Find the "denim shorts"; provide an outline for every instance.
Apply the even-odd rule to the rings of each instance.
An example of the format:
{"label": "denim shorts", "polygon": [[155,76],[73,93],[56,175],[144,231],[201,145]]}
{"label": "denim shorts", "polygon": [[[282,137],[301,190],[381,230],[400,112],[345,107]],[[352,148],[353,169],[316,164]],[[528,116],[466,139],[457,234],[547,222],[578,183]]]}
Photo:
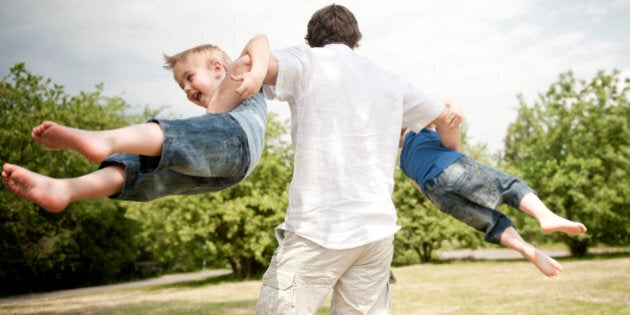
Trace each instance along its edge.
{"label": "denim shorts", "polygon": [[125,181],[121,193],[110,198],[137,201],[147,201],[170,195],[180,195],[213,192],[228,188],[237,184],[244,179],[250,163],[250,155],[247,136],[237,121],[229,114],[208,113],[203,115],[186,119],[170,120],[154,119],[150,121],[159,124],[164,134],[162,156],[154,157],[125,154],[113,154],[101,164],[101,168],[111,165],[125,165]]}
{"label": "denim shorts", "polygon": [[495,169],[480,163],[466,156],[462,156],[438,175],[426,183],[424,194],[442,211],[469,225],[477,230],[485,233],[485,241],[500,245],[500,237],[504,230],[513,225],[510,219],[495,208],[502,204],[506,204],[517,209],[522,198],[527,194],[534,191],[521,179],[501,172]]}

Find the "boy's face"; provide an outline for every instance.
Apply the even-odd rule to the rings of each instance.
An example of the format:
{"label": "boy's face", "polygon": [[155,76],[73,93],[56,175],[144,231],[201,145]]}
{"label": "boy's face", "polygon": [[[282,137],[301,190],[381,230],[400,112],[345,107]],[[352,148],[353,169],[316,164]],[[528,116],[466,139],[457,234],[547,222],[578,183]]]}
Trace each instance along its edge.
{"label": "boy's face", "polygon": [[188,99],[195,104],[205,108],[209,105],[212,96],[225,76],[225,70],[222,64],[218,61],[214,61],[210,68],[207,64],[200,56],[192,55],[174,65],[173,70],[174,78],[185,93]]}

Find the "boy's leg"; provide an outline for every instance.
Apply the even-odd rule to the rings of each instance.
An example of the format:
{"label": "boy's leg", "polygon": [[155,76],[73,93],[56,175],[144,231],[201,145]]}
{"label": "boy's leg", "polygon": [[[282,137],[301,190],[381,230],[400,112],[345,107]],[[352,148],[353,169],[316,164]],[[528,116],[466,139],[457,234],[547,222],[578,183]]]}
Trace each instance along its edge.
{"label": "boy's leg", "polygon": [[436,203],[440,209],[479,231],[486,233],[485,240],[491,243],[497,243],[517,251],[524,257],[531,261],[541,272],[548,276],[556,276],[562,268],[557,262],[542,252],[523,240],[513,227],[510,219],[501,212],[468,201],[456,195],[455,196],[445,191],[438,188],[434,193],[431,186],[427,193],[432,202]]}
{"label": "boy's leg", "polygon": [[556,276],[562,270],[562,266],[555,260],[522,239],[516,230],[512,227],[508,227],[503,233],[500,240],[502,245],[517,251],[525,258],[531,262],[544,274],[549,277]]}
{"label": "boy's leg", "polygon": [[586,232],[586,228],[582,223],[570,221],[555,214],[547,208],[528,185],[521,179],[504,173],[493,168],[466,157],[458,160],[455,164],[467,164],[467,168],[475,171],[474,176],[469,176],[465,181],[457,181],[463,186],[456,188],[461,195],[481,205],[491,208],[495,208],[500,204],[505,203],[526,213],[534,217],[539,221],[542,231],[546,233],[561,231],[571,235],[576,235]]}
{"label": "boy's leg", "polygon": [[21,198],[34,203],[40,206],[50,212],[61,212],[71,202],[79,200],[100,197],[106,197],[119,193],[124,183],[124,171],[123,166],[113,165],[79,177],[58,179],[39,174],[13,164],[4,164],[2,174],[3,182],[6,188]]}
{"label": "boy's leg", "polygon": [[547,208],[541,200],[533,193],[527,193],[521,200],[519,204],[519,210],[520,210],[532,216],[538,220],[542,231],[545,233],[550,233],[560,231],[573,236],[586,232],[587,228],[581,223],[568,220],[557,215]]}
{"label": "boy's leg", "polygon": [[[431,202],[437,206],[439,210],[470,226],[476,230],[485,234],[484,240],[491,243],[500,244],[500,238],[505,229],[513,225],[510,219],[501,212],[497,210],[476,202],[469,197],[476,193],[476,200],[493,199],[487,197],[482,193],[483,189],[473,190],[473,188],[482,187],[484,183],[474,182],[480,179],[472,172],[470,168],[460,167],[460,164],[455,163],[427,183],[425,194]],[[458,192],[453,190],[454,184],[462,177],[469,179],[462,184],[472,193],[463,194],[461,188]],[[422,192],[418,184],[414,182],[418,190]]]}
{"label": "boy's leg", "polygon": [[33,129],[32,134],[32,138],[36,141],[51,149],[63,149],[76,151],[91,161],[96,162],[101,162],[110,155],[114,153],[125,153],[149,156],[159,156],[162,150],[162,146],[164,139],[162,130],[158,124],[154,123],[144,123],[111,130],[93,131],[79,129],[63,126],[50,121],[46,121]]}

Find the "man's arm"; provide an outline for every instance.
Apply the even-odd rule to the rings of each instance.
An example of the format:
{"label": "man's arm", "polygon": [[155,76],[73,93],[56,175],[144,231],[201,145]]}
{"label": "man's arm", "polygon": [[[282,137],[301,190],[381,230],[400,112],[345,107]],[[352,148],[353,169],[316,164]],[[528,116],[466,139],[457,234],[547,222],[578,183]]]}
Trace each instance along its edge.
{"label": "man's arm", "polygon": [[230,68],[225,78],[221,83],[213,95],[207,108],[207,112],[222,113],[231,111],[245,99],[255,95],[259,91],[262,84],[266,77],[270,61],[273,58],[270,53],[269,44],[266,35],[256,35],[246,45],[241,55],[233,64]]}
{"label": "man's arm", "polygon": [[463,116],[459,104],[445,100],[445,107],[438,117],[432,123],[436,125],[439,137],[443,145],[451,149],[458,151],[460,150],[461,140],[461,132],[459,126],[463,120]]}
{"label": "man's arm", "polygon": [[276,85],[277,75],[278,75],[279,67],[278,61],[275,56],[271,55],[270,56],[269,64],[266,76],[263,82],[264,84],[269,85]]}

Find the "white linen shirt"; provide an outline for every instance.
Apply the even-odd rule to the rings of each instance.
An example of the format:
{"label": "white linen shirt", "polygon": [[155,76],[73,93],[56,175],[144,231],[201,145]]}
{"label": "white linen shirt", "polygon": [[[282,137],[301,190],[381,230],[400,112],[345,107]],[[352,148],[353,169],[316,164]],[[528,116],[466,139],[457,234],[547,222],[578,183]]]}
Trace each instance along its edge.
{"label": "white linen shirt", "polygon": [[288,102],[291,110],[291,133],[294,151],[294,171],[289,190],[289,203],[285,220],[278,228],[291,231],[326,248],[335,249],[352,248],[383,239],[392,235],[399,229],[395,208],[391,198],[400,131],[403,124],[416,132],[439,116],[444,106],[442,102],[428,97],[395,75],[382,69],[344,44],[332,44],[319,48],[295,46],[273,51],[280,65],[275,86],[264,86],[265,97]]}

